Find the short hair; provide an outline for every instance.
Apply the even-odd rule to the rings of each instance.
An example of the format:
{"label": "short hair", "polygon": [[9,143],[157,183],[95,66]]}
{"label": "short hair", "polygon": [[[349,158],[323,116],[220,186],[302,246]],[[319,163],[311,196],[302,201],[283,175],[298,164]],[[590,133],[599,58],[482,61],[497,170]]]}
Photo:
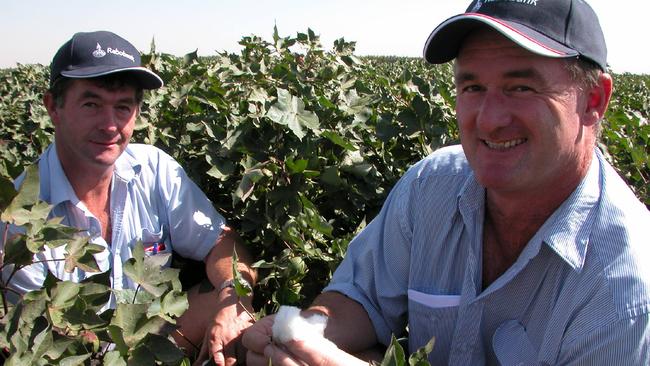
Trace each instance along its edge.
{"label": "short hair", "polygon": [[[116,73],[97,77],[86,79],[94,83],[100,88],[112,91],[128,86],[135,88],[135,97],[137,104],[141,104],[143,99],[143,89],[137,81],[127,73]],[[48,92],[51,93],[57,107],[62,107],[65,103],[65,96],[68,90],[74,81],[81,79],[75,78],[61,77],[49,88]]]}
{"label": "short hair", "polygon": [[579,58],[572,58],[567,60],[566,69],[569,73],[572,80],[578,84],[582,89],[588,89],[598,85],[602,69],[598,65],[591,61],[583,58],[577,57]]}
{"label": "short hair", "polygon": [[[569,59],[566,63],[566,68],[571,78],[578,86],[581,90],[587,90],[597,86],[600,81],[600,77],[603,71],[596,63],[586,59],[578,57],[579,58]],[[601,119],[595,124],[594,129],[596,140],[597,143],[600,139],[602,134],[602,126]]]}

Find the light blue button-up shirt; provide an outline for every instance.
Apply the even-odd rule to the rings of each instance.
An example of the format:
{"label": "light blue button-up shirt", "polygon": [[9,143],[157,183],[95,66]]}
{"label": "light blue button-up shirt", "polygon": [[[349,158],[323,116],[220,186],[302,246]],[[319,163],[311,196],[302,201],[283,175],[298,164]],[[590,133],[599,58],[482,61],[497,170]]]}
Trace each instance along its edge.
{"label": "light blue button-up shirt", "polygon": [[391,192],[380,213],[351,243],[347,254],[325,291],[338,291],[361,303],[368,313],[380,341],[387,344],[392,333],[402,335],[408,326],[409,346],[411,353],[435,336],[435,346],[429,358],[433,365],[477,365],[490,364],[513,365],[649,365],[650,359],[650,214],[598,151],[585,178],[572,194],[548,219],[527,245],[514,264],[486,289],[482,290],[481,256],[485,190],[476,180],[459,145],[439,150],[410,169]]}
{"label": "light blue button-up shirt", "polygon": [[[104,251],[94,256],[102,272],[111,269],[112,286],[116,289],[133,289],[137,287],[122,271],[122,264],[132,257],[132,250],[137,241],[141,240],[148,256],[174,251],[185,257],[202,261],[214,245],[225,223],[224,218],[216,212],[210,201],[188,176],[176,161],[162,151],[152,146],[139,144],[130,144],[116,162],[111,185],[110,206],[112,229],[111,245],[107,245],[101,234],[100,222],[77,197],[62,168],[53,143],[46,150],[39,159],[40,198],[53,205],[50,216],[64,217],[63,224],[81,229],[90,237],[90,242],[105,247]],[[54,260],[65,258],[65,245],[35,255],[34,260],[44,262],[31,265],[18,271],[9,286],[21,293],[40,288],[47,274],[47,269],[62,280],[80,281],[94,274],[75,269],[71,274],[64,270],[65,262]]]}

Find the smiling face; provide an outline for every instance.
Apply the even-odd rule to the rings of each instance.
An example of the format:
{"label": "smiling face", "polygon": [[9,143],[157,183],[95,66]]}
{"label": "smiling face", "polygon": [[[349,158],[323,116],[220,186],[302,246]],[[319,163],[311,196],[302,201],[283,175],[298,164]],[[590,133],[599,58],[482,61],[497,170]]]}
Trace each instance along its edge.
{"label": "smiling face", "polygon": [[110,170],[117,159],[125,149],[132,135],[139,107],[136,97],[136,88],[127,85],[114,89],[107,89],[91,79],[77,79],[72,81],[65,94],[63,105],[58,105],[50,93],[44,97],[46,107],[55,127],[55,136],[57,153],[62,164],[67,173],[71,169],[79,169],[89,172],[94,172]]}
{"label": "smiling face", "polygon": [[593,100],[588,91],[583,91],[567,71],[565,60],[547,58],[530,53],[494,31],[480,30],[473,33],[465,40],[457,58],[455,68],[455,80],[457,92],[457,102],[456,109],[463,148],[479,182],[488,189],[488,193],[504,194],[523,199],[531,197],[547,197],[572,191],[586,173],[592,156],[595,141],[594,116],[589,109],[589,105]]}

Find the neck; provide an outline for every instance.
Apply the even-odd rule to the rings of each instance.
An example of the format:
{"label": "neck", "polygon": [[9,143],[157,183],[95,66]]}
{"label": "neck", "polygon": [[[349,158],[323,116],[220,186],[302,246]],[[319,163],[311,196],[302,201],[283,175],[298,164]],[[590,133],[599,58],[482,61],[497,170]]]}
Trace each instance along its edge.
{"label": "neck", "polygon": [[101,228],[101,234],[107,244],[111,245],[112,237],[110,206],[110,192],[112,179],[113,167],[100,171],[85,170],[77,168],[78,169],[67,167],[62,163],[63,169],[77,197],[83,202],[86,207],[99,221]]}
{"label": "neck", "polygon": [[110,168],[102,170],[94,170],[81,169],[73,167],[68,167],[62,163],[63,170],[78,198],[83,202],[87,204],[97,200],[107,197],[110,191],[110,187],[114,168],[111,166]]}

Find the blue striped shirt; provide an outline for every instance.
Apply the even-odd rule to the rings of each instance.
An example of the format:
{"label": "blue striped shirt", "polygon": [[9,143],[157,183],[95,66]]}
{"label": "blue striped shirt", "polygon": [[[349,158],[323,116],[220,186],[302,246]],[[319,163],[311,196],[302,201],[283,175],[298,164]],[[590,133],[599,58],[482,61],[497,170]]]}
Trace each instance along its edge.
{"label": "blue striped shirt", "polygon": [[[116,162],[111,184],[110,207],[112,230],[112,240],[110,245],[102,238],[100,222],[77,197],[62,168],[53,144],[39,157],[40,198],[53,205],[50,217],[63,217],[63,224],[81,229],[91,243],[102,246],[106,249],[94,256],[102,273],[111,269],[111,282],[114,289],[136,289],[136,284],[123,273],[123,263],[132,257],[133,248],[138,241],[142,241],[146,255],[169,253],[173,250],[183,256],[202,261],[213,247],[225,223],[224,218],[216,211],[207,197],[190,179],[180,165],[171,157],[159,149],[149,145],[129,144]],[[61,280],[79,282],[96,273],[89,273],[77,268],[71,273],[65,271],[65,262],[55,260],[65,258],[65,245],[54,248],[47,248],[34,256],[34,261],[40,262],[21,269],[12,279],[10,286],[21,294],[41,287],[48,270]],[[5,277],[9,274],[8,270],[2,272]],[[9,230],[20,230],[14,226]],[[22,176],[15,183],[20,184]]]}
{"label": "blue striped shirt", "polygon": [[650,214],[598,151],[585,178],[565,202],[552,214],[529,242],[514,264],[484,291],[481,286],[481,256],[485,190],[475,178],[459,145],[438,150],[411,168],[393,189],[379,214],[351,243],[346,256],[325,291],[338,291],[361,303],[368,313],[380,341],[387,344],[392,333],[398,335],[408,330],[410,353],[435,336],[435,346],[429,357],[433,365],[473,365],[490,364],[513,365],[650,365]]}

